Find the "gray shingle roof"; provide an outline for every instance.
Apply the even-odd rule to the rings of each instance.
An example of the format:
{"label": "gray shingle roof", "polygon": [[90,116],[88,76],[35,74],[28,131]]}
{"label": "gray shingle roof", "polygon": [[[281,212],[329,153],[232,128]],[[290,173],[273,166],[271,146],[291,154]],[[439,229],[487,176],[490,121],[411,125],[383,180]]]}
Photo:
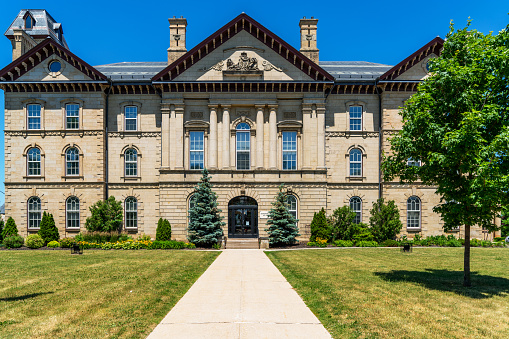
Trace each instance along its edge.
{"label": "gray shingle roof", "polygon": [[167,62],[122,62],[103,65],[93,66],[99,71],[114,81],[123,81],[121,80],[130,81],[134,80],[141,81],[148,81],[155,75],[167,66]]}
{"label": "gray shingle roof", "polygon": [[[31,36],[50,36],[61,45],[68,49],[68,47],[64,37],[63,36],[63,32],[62,25],[55,20],[46,10],[42,9],[22,9],[7,30],[4,35],[9,36],[13,35],[13,29],[20,28],[24,28],[25,23],[24,18],[26,13],[29,12],[35,20],[35,24],[32,29],[26,29],[25,32]],[[62,34],[59,38],[58,31],[61,30]]]}
{"label": "gray shingle roof", "polygon": [[334,76],[336,80],[373,80],[380,76],[393,67],[394,66],[382,64],[362,61],[322,61],[318,63],[325,71]]}
{"label": "gray shingle roof", "polygon": [[[336,78],[336,80],[373,80],[383,74],[393,66],[383,64],[361,61],[324,61],[319,63],[321,67]],[[131,81],[135,80],[140,81],[149,81],[155,75],[167,66],[167,62],[121,62],[117,63],[94,66],[96,69],[114,81]]]}

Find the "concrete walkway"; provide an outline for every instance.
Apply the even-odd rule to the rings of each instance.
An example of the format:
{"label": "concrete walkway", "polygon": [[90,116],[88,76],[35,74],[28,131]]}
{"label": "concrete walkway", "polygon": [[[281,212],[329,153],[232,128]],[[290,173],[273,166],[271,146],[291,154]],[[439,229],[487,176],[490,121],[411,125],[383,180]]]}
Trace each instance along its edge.
{"label": "concrete walkway", "polygon": [[257,338],[311,338],[316,339],[331,338],[327,331],[282,275],[261,250],[225,250],[196,282],[148,337],[149,339],[164,338]]}

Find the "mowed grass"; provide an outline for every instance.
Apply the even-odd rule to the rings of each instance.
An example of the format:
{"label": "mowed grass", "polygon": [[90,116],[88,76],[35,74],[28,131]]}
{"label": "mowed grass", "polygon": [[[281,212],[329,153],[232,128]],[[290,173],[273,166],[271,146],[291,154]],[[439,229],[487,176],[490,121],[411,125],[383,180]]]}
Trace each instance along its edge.
{"label": "mowed grass", "polygon": [[471,262],[473,288],[462,287],[463,248],[414,248],[413,253],[401,253],[398,249],[360,248],[352,249],[286,251],[266,252],[268,256],[292,285],[334,338],[509,338],[509,249],[483,248],[472,248]]}
{"label": "mowed grass", "polygon": [[165,251],[161,250],[117,251],[85,250],[83,255],[70,255],[70,251],[0,251],[0,338],[143,338],[148,335],[214,260],[220,252],[194,251]]}

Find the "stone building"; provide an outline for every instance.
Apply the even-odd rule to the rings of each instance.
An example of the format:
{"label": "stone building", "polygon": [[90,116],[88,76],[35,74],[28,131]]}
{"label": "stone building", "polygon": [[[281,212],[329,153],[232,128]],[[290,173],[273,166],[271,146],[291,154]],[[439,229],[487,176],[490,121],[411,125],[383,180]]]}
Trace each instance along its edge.
{"label": "stone building", "polygon": [[[124,202],[125,229],[129,232],[154,236],[158,218],[163,217],[171,222],[174,237],[185,240],[188,208],[202,168],[209,168],[226,227],[223,232],[229,237],[257,237],[266,235],[267,213],[281,183],[285,183],[291,211],[297,216],[302,240],[309,238],[312,215],[323,206],[330,213],[338,207],[349,204],[356,213],[358,221],[368,222],[371,205],[379,197],[395,200],[400,209],[404,234],[434,235],[443,233],[441,218],[431,210],[439,201],[432,187],[381,181],[380,168],[381,151],[389,149],[388,137],[402,127],[398,111],[427,74],[427,60],[440,54],[443,40],[437,37],[395,66],[359,61],[320,61],[317,40],[317,19],[300,19],[301,46],[298,50],[246,14],[240,14],[189,51],[186,45],[187,19],[169,18],[170,42],[167,62],[128,62],[91,66],[67,49],[62,27],[44,10],[22,10],[4,35],[12,42],[13,61],[0,71],[0,87],[5,91],[5,161],[6,215],[14,217],[22,235],[37,231],[42,211],[53,213],[62,237],[82,231],[92,203],[111,195]],[[472,236],[480,238],[488,236],[475,228]],[[415,160],[408,165],[420,165]]]}

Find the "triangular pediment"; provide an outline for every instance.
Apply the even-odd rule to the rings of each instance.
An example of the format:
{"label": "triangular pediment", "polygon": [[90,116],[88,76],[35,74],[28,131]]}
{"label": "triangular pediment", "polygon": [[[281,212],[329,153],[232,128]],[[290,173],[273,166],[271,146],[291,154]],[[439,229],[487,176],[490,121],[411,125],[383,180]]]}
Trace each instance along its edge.
{"label": "triangular pediment", "polygon": [[[101,73],[68,50],[55,42],[50,38],[48,38],[29,51],[0,70],[0,81],[19,81],[19,82],[32,81],[104,81],[108,79]],[[60,63],[61,67],[59,71],[52,73],[49,67],[51,63],[56,61]]]}
{"label": "triangular pediment", "polygon": [[332,76],[308,58],[257,22],[246,14],[241,14],[153,77],[153,81],[227,81],[231,80],[258,81],[262,80],[273,81],[335,81]]}
{"label": "triangular pediment", "polygon": [[427,61],[431,58],[439,56],[443,47],[444,40],[440,37],[436,37],[411,55],[393,67],[381,76],[379,80],[392,80],[405,81],[422,80],[428,76],[427,66],[426,68]]}

